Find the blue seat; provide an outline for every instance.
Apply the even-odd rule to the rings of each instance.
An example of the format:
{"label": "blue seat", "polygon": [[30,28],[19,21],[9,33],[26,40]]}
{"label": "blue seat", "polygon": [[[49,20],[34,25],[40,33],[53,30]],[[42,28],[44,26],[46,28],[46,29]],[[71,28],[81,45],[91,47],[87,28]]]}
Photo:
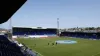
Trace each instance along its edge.
{"label": "blue seat", "polygon": [[19,46],[18,46],[14,43],[10,42],[6,36],[2,35],[0,35],[0,56],[25,56],[21,51]]}

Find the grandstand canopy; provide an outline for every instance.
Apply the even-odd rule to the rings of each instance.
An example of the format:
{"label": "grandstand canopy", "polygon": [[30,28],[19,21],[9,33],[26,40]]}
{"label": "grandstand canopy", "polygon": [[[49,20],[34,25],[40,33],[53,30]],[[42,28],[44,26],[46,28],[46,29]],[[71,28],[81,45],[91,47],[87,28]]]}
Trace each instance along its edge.
{"label": "grandstand canopy", "polygon": [[25,0],[1,0],[0,3],[0,16],[1,14],[0,18],[1,20],[0,19],[0,24],[6,22],[18,9],[27,1]]}

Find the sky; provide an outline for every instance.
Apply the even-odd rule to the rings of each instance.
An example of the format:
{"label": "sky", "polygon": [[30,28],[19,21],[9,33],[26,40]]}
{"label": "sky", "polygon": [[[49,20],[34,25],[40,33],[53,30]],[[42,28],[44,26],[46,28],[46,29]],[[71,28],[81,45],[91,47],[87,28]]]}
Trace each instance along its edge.
{"label": "sky", "polygon": [[[59,27],[62,28],[66,28],[81,27],[96,27],[100,26],[100,0],[28,0],[15,14],[11,17],[12,21],[12,26],[16,26],[29,27],[43,27],[47,28],[48,27],[53,28],[57,27],[57,18],[59,18],[59,23],[60,23]],[[10,23],[9,19],[7,22],[1,25],[1,26],[5,28],[9,28],[10,27],[9,23]]]}

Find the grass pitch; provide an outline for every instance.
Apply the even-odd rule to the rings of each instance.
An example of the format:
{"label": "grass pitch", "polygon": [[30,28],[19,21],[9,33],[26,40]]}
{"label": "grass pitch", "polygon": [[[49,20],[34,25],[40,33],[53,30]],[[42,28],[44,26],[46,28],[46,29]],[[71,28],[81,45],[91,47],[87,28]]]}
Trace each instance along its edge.
{"label": "grass pitch", "polygon": [[[28,39],[20,38],[16,40],[19,41],[21,43],[23,43],[27,46],[33,50],[34,50],[44,56],[100,56],[100,40],[91,40],[87,39],[73,38],[65,37],[67,38],[61,37],[62,38],[58,37],[60,38],[55,37],[57,38],[26,38]],[[75,44],[63,44],[53,45],[52,47],[51,43],[57,41],[58,40],[74,40],[78,42]],[[47,44],[50,43],[50,45]],[[36,47],[35,45],[36,43]]]}

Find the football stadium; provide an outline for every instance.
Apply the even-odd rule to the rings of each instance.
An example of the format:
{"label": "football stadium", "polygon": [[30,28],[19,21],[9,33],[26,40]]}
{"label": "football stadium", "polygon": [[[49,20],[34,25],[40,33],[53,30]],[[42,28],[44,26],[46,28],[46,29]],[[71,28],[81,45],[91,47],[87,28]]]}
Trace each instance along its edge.
{"label": "football stadium", "polygon": [[42,56],[100,56],[100,47],[99,49],[100,43],[99,45],[100,39],[99,41],[100,37],[99,32],[96,32],[92,30],[91,32],[91,30],[87,32],[83,32],[75,30],[77,31],[73,32],[71,30],[63,31],[58,34],[57,35],[58,30],[56,29],[50,28],[52,29],[48,28],[44,29],[45,28],[41,29],[43,28],[39,29],[41,28],[35,28],[19,27],[13,27],[13,36],[15,40],[31,49],[32,49],[33,53],[34,51],[34,55],[36,54]]}
{"label": "football stadium", "polygon": [[[68,28],[64,29],[60,28],[59,23],[59,18],[57,18],[57,26],[56,28],[52,27],[36,27],[32,26],[34,27],[28,27],[26,24],[26,27],[20,26],[12,26],[11,23],[12,23],[10,20],[10,23],[11,29],[6,29],[0,28],[0,56],[100,56],[100,29],[99,25],[98,27],[78,27]],[[10,0],[6,3],[8,3],[5,7],[10,7],[8,8],[2,8],[2,10],[0,10],[1,11],[6,11],[0,14],[2,14],[0,18],[3,19],[1,18],[5,19],[4,21],[0,21],[0,25],[1,24],[5,22],[9,20],[7,19],[11,19],[12,15],[27,1],[25,0],[15,0],[11,2],[11,0]],[[73,23],[71,22],[70,22],[69,25]],[[3,3],[5,3],[4,1]],[[19,24],[18,22],[17,24]],[[11,4],[13,5],[10,5]]]}

